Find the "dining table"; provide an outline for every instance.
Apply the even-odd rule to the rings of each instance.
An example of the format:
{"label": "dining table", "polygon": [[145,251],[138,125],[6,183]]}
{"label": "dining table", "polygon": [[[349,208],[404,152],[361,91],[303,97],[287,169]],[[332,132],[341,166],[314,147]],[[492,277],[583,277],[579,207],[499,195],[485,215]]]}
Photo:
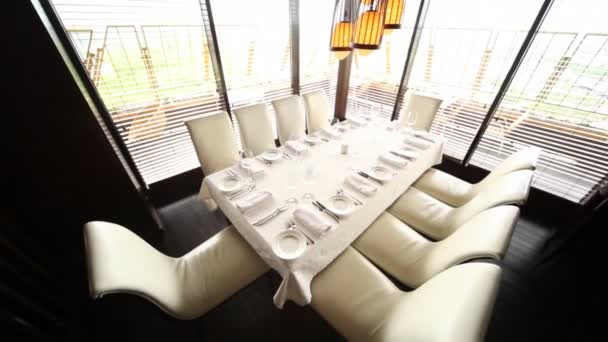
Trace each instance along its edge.
{"label": "dining table", "polygon": [[426,132],[408,128],[398,121],[381,120],[368,116],[354,116],[310,135],[303,135],[275,149],[242,160],[236,164],[207,176],[204,180],[211,196],[226,217],[263,260],[281,275],[282,280],[272,300],[279,309],[289,300],[301,305],[308,305],[312,300],[311,285],[314,278],[347,248],[424,173],[430,168],[441,163],[444,143],[442,137]]}

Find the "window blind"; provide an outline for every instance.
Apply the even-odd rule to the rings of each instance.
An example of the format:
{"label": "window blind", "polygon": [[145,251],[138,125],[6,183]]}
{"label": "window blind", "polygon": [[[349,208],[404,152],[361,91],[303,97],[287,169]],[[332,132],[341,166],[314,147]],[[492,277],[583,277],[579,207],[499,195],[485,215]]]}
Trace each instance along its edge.
{"label": "window blind", "polygon": [[380,49],[373,52],[367,56],[360,55],[355,49],[352,65],[347,104],[347,113],[360,113],[376,115],[390,120],[393,110],[408,50],[414,24],[419,6],[419,1],[410,1],[405,3],[404,15],[402,22],[402,28],[389,33],[385,32]]}
{"label": "window blind", "polygon": [[[319,0],[300,1],[300,14],[299,18],[300,32],[300,93],[302,94],[321,89],[324,91],[328,99],[329,113],[333,115],[335,107],[336,88],[339,62],[329,50],[328,42],[331,32],[331,28],[334,5],[333,1]],[[320,39],[320,37],[327,37],[327,39]]]}
{"label": "window blind", "polygon": [[[606,5],[594,2],[583,5],[577,1],[556,1],[543,24],[543,30],[537,36],[488,129],[484,135],[471,161],[474,164],[490,169],[513,152],[529,145],[539,146],[544,150],[532,185],[537,188],[575,202],[581,202],[599,181],[608,174],[608,67],[608,24],[596,14],[607,10]],[[576,17],[567,13],[577,13]]]}
{"label": "window blind", "polygon": [[206,40],[199,3],[195,0],[159,0],[121,1],[83,0],[51,0],[87,70],[145,182],[150,184],[197,167],[199,164],[184,123],[187,119],[221,110],[223,103],[218,94]]}
{"label": "window blind", "polygon": [[540,1],[525,1],[521,0],[505,2],[497,0],[487,1],[469,0],[456,2],[444,0],[431,1],[408,87],[412,91],[442,98],[443,102],[437,113],[431,131],[444,135],[447,141],[445,148],[446,154],[459,160],[463,159],[524,39],[528,29],[540,7]]}
{"label": "window blind", "polygon": [[[290,52],[291,48],[289,25],[289,2],[284,0],[270,0],[263,3],[238,0],[212,0],[212,7],[220,52],[226,81],[229,101],[233,108],[238,108],[256,103],[266,103],[271,116],[271,120],[276,127],[274,112],[270,101],[292,95]],[[238,127],[235,119],[233,124],[239,138]]]}

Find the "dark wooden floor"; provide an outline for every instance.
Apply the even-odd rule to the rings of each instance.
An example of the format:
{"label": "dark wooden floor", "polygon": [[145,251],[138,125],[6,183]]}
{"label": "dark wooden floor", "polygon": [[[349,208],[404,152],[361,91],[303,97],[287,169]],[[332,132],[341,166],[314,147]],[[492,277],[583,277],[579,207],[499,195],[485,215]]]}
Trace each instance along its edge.
{"label": "dark wooden floor", "polygon": [[[316,340],[341,341],[341,336],[308,306],[302,308],[289,302],[282,311],[273,306],[272,297],[280,281],[277,273],[270,271],[224,303],[202,317],[192,321],[177,321],[168,317],[154,306],[141,299],[120,295],[115,307],[125,307],[124,301],[130,301],[129,314],[121,310],[121,314],[110,319],[105,316],[106,323],[116,330],[116,326],[122,326],[116,336],[129,336],[135,340],[156,341],[174,340],[187,341],[217,341],[243,339],[258,339],[268,341],[303,341]],[[561,298],[560,291],[547,291],[547,283],[555,290],[561,287],[553,283],[555,277],[543,276],[551,272],[543,272],[536,265],[547,241],[554,233],[552,228],[539,224],[523,216],[517,224],[507,255],[502,263],[503,275],[499,293],[487,334],[486,341],[531,341],[544,340],[548,335],[538,329],[548,327],[560,333],[552,324],[560,324],[564,316],[556,299]],[[228,224],[221,212],[208,212],[195,195],[160,209],[161,216],[165,224],[164,241],[164,252],[173,256],[182,256]],[[546,312],[547,303],[553,303],[551,312]],[[109,296],[103,301],[111,301]]]}

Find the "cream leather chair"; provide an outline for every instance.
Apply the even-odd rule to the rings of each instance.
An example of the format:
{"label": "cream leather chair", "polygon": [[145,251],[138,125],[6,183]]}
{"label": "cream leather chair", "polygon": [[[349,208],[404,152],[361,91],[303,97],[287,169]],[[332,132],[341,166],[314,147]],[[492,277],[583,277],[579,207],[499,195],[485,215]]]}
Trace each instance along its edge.
{"label": "cream leather chair", "polygon": [[350,247],[312,280],[312,307],[339,332],[350,341],[384,341],[465,342],[482,341],[490,318],[498,288],[501,271],[498,266],[486,263],[472,263],[455,266],[441,273],[412,292],[404,292],[400,290],[362,255]]}
{"label": "cream leather chair", "polygon": [[468,183],[449,174],[435,169],[431,169],[418,179],[414,185],[418,189],[440,200],[449,205],[457,207],[463,205],[475,196],[489,187],[498,178],[509,173],[520,170],[535,170],[541,151],[538,147],[527,147],[513,154],[502,162],[481,181],[475,184]]}
{"label": "cream leather chair", "polygon": [[406,125],[406,121],[407,113],[411,111],[417,112],[417,119],[413,127],[415,129],[429,131],[431,127],[437,112],[443,100],[436,98],[413,93],[414,92],[408,92],[403,111],[400,117],[404,125]]}
{"label": "cream leather chair", "polygon": [[267,110],[266,104],[260,103],[233,110],[239,126],[241,139],[244,149],[249,149],[256,155],[260,154],[268,150],[276,147],[275,145],[272,125],[269,114]]}
{"label": "cream leather chair", "polygon": [[329,106],[326,94],[323,90],[318,90],[302,95],[304,101],[306,112],[306,121],[308,133],[313,133],[330,126],[328,106]]}
{"label": "cream leather chair", "polygon": [[129,230],[116,224],[96,221],[87,223],[84,227],[85,248],[87,258],[90,293],[94,298],[113,293],[129,293],[146,298],[170,315],[179,319],[193,319],[202,315],[222,302],[266,272],[268,267],[241,237],[232,226],[226,228],[187,254],[179,258],[169,257],[159,252]]}
{"label": "cream leather chair", "polygon": [[[238,162],[240,158],[229,116],[224,110],[216,113],[193,119],[185,122],[205,176],[223,169]],[[211,210],[217,207],[215,203],[211,198],[205,182],[203,182],[201,187],[199,197]]]}
{"label": "cream leather chair", "polygon": [[279,140],[282,145],[292,137],[299,137],[305,135],[305,116],[299,96],[294,95],[278,100],[272,101],[272,103],[276,116]]}
{"label": "cream leather chair", "polygon": [[353,247],[384,271],[393,276],[401,282],[411,288],[416,288],[441,272],[455,265],[478,258],[492,258],[496,260],[502,259],[508,247],[513,230],[519,215],[519,208],[512,206],[500,206],[483,211],[476,215],[459,228],[452,234],[443,240],[435,242],[429,240],[389,213],[385,212],[353,243]]}
{"label": "cream leather chair", "polygon": [[523,204],[527,199],[533,174],[532,170],[520,170],[502,176],[496,179],[484,190],[460,207],[454,208],[415,188],[411,187],[391,205],[387,211],[421,233],[435,240],[442,240],[449,236],[470,219],[479,213],[487,209],[502,205],[514,204],[519,205]]}

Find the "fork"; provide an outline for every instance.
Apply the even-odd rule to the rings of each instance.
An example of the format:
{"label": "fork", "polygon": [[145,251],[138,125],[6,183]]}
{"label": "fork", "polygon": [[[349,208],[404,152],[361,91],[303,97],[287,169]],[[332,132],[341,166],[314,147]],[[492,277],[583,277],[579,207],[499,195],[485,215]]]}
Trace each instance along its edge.
{"label": "fork", "polygon": [[362,201],[361,201],[355,197],[346,193],[341,187],[338,187],[337,193],[346,197],[354,201],[355,203],[355,205],[361,205],[363,204]]}
{"label": "fork", "polygon": [[314,244],[315,242],[313,239],[302,230],[297,228],[297,227],[294,221],[290,218],[287,222],[288,226],[287,229],[290,230],[295,230],[301,233],[309,240],[311,244]]}
{"label": "fork", "polygon": [[272,163],[271,162],[264,159],[262,157],[256,156],[255,158],[260,161],[264,163],[268,166],[270,166]]}

